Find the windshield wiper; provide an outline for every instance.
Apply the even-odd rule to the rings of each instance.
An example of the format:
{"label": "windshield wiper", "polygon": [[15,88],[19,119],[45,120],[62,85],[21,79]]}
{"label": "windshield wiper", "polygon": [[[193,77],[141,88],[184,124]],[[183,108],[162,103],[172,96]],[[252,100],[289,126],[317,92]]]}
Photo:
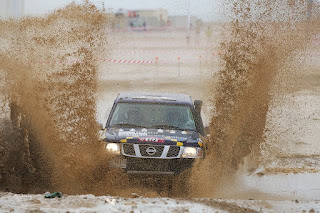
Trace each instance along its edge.
{"label": "windshield wiper", "polygon": [[145,126],[134,124],[130,124],[121,123],[117,124],[114,124],[110,127],[116,127],[114,126],[118,127],[122,127],[135,128],[147,128]]}

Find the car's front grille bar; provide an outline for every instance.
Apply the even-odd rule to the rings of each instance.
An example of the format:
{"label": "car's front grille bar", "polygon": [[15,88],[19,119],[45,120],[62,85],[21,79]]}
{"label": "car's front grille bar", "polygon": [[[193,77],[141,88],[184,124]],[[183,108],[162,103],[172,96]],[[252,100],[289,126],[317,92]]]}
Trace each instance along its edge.
{"label": "car's front grille bar", "polygon": [[180,146],[160,145],[139,144],[135,144],[125,143],[123,144],[122,145],[122,154],[125,156],[143,158],[154,158],[169,159],[180,158],[182,150]]}

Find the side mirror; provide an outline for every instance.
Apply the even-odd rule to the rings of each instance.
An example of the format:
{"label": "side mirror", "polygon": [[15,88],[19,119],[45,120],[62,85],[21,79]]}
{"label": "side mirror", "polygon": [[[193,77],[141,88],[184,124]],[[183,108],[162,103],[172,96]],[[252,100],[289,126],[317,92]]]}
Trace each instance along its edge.
{"label": "side mirror", "polygon": [[205,133],[203,124],[201,116],[201,110],[203,103],[203,101],[199,100],[195,100],[194,103],[196,118],[195,117],[197,128],[198,126],[198,130],[201,135],[204,136]]}
{"label": "side mirror", "polygon": [[197,114],[200,114],[201,113],[201,109],[203,104],[203,101],[199,100],[195,100],[194,103],[195,109]]}

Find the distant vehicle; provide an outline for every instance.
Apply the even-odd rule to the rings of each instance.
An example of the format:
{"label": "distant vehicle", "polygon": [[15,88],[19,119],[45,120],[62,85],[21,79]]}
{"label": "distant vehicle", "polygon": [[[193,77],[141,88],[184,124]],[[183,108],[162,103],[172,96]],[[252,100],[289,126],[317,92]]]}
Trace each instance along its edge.
{"label": "distant vehicle", "polygon": [[202,138],[204,135],[204,129],[202,120],[200,114],[202,101],[197,100],[193,103],[190,97],[182,94],[160,93],[130,92],[125,93],[120,93],[115,100],[102,135],[101,140],[106,151],[114,156],[110,162],[110,167],[120,168],[130,175],[167,175],[172,176],[178,174],[191,167],[195,159],[204,157],[204,146]]}

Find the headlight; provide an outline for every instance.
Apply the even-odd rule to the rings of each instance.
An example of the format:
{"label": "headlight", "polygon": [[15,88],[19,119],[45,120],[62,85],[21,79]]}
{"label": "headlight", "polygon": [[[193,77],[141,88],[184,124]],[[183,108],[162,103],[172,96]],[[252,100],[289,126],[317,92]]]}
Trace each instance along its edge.
{"label": "headlight", "polygon": [[107,143],[106,146],[107,151],[108,151],[114,154],[120,154],[120,144],[116,143]]}
{"label": "headlight", "polygon": [[184,147],[183,153],[182,156],[184,158],[201,158],[203,157],[203,153],[202,148],[190,147]]}

